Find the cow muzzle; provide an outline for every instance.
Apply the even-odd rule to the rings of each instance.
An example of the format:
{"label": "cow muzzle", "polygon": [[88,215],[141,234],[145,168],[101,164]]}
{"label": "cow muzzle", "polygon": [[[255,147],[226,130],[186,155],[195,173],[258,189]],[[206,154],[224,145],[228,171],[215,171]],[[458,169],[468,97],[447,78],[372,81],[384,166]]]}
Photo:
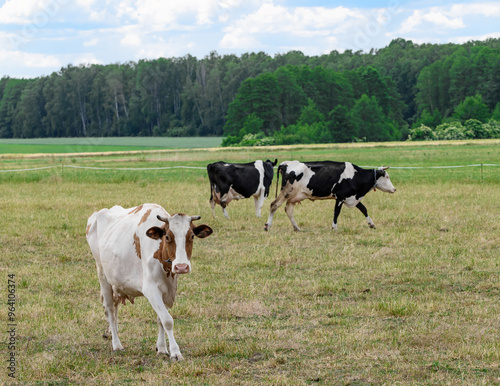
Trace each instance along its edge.
{"label": "cow muzzle", "polygon": [[182,263],[180,264],[174,265],[173,268],[172,272],[175,274],[186,274],[190,272],[190,268],[189,264]]}

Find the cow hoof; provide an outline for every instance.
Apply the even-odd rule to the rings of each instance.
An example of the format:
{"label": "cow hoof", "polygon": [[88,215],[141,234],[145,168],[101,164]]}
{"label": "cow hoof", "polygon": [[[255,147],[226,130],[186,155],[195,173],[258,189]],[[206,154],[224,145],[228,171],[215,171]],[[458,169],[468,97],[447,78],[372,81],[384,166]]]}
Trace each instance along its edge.
{"label": "cow hoof", "polygon": [[183,361],[184,359],[182,355],[182,354],[178,353],[180,354],[173,355],[171,356],[171,360],[172,362],[176,362]]}
{"label": "cow hoof", "polygon": [[264,229],[266,231],[270,230],[269,229],[269,227],[267,223],[266,222]]}
{"label": "cow hoof", "polygon": [[370,228],[375,229],[376,229],[376,228],[375,224],[368,224]]}
{"label": "cow hoof", "polygon": [[121,351],[125,349],[120,345],[121,346],[119,346],[115,348],[113,348],[113,352]]}
{"label": "cow hoof", "polygon": [[155,347],[155,349],[157,353],[158,356],[168,356],[168,357],[170,356],[167,350],[166,349],[166,348],[159,350],[158,347]]}
{"label": "cow hoof", "polygon": [[301,232],[302,230],[301,229],[297,227],[298,228],[294,228],[294,231],[297,232]]}

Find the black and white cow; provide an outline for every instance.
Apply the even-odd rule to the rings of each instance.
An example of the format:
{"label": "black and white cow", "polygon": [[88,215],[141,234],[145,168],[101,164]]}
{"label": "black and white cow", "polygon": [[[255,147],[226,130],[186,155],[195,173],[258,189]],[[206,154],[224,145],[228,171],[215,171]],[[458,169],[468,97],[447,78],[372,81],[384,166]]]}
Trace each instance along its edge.
{"label": "black and white cow", "polygon": [[305,199],[313,200],[336,199],[332,228],[337,230],[337,220],[343,204],[349,207],[357,207],[365,216],[370,227],[375,229],[375,225],[369,216],[366,207],[360,202],[371,189],[375,190],[377,188],[384,192],[393,193],[397,191],[390,180],[387,171],[388,167],[381,167],[377,169],[365,169],[347,162],[335,162],[331,161],[315,162],[284,161],[279,166],[277,171],[278,175],[282,175],[282,184],[280,194],[271,204],[269,217],[264,230],[270,229],[274,213],[286,201],[285,210],[295,231],[300,231],[293,215],[294,205]]}
{"label": "black and white cow", "polygon": [[267,159],[265,162],[258,160],[254,162],[241,164],[235,163],[227,163],[221,161],[207,165],[207,171],[210,183],[211,190],[210,203],[214,218],[216,204],[220,204],[226,218],[229,218],[226,208],[231,201],[252,197],[254,198],[256,216],[260,217],[264,199],[268,196],[274,173],[273,167],[277,164],[277,159],[273,162]]}

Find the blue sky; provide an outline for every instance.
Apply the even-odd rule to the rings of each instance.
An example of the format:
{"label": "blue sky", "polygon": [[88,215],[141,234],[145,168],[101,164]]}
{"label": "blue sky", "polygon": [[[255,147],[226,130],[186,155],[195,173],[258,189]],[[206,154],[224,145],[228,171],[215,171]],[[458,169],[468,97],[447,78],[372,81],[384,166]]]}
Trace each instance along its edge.
{"label": "blue sky", "polygon": [[368,51],[372,48],[381,48],[389,44],[392,39],[400,37],[419,43],[461,43],[471,40],[483,40],[489,37],[500,37],[500,1],[430,0],[415,1],[393,0],[354,0],[348,1],[298,0],[76,0],[0,0],[0,76],[21,77],[35,77],[50,74],[68,65],[121,63],[161,57],[179,57],[189,54],[201,58],[216,50],[220,55],[263,51],[271,55],[297,49],[308,55],[320,55],[335,50],[342,52],[347,49]]}

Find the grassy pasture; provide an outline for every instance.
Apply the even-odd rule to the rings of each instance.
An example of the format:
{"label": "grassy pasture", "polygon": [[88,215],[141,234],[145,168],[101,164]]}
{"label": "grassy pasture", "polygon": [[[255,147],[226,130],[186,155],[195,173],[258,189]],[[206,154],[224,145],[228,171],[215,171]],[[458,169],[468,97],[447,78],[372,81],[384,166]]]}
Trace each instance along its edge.
{"label": "grassy pasture", "polygon": [[[99,157],[8,158],[0,161],[0,170],[55,166],[46,170],[0,173],[2,228],[0,233],[2,286],[5,295],[8,274],[16,274],[17,380],[28,383],[46,382],[112,384],[135,383],[213,384],[500,384],[500,199],[500,168],[492,167],[476,168],[446,169],[390,169],[397,194],[371,193],[363,200],[378,229],[369,229],[358,210],[343,208],[336,233],[330,229],[334,201],[305,202],[295,209],[295,218],[303,231],[295,234],[282,208],[276,213],[270,233],[263,232],[271,198],[266,200],[260,220],[254,216],[253,199],[232,203],[228,209],[232,220],[226,221],[218,207],[215,220],[210,212],[208,179],[204,170],[190,169],[135,171],[70,169],[60,165],[139,168],[188,165],[201,167],[218,160],[241,162],[262,158],[313,160],[348,160],[360,165],[433,166],[500,163],[499,143],[491,140],[464,144],[383,146],[305,147],[277,149],[250,149],[192,150]],[[144,297],[119,309],[120,338],[126,350],[113,354],[110,342],[101,338],[106,326],[95,267],[84,236],[86,219],[93,211],[117,204],[128,207],[146,202],[158,202],[171,213],[179,211],[203,216],[199,222],[213,226],[215,234],[194,244],[193,273],[180,279],[177,301],[171,311],[175,321],[174,333],[186,361],[177,364],[156,355],[154,348],[157,334],[156,315]],[[0,382],[8,382],[6,364],[0,371]],[[1,311],[3,321],[7,306],[4,301]]]}

